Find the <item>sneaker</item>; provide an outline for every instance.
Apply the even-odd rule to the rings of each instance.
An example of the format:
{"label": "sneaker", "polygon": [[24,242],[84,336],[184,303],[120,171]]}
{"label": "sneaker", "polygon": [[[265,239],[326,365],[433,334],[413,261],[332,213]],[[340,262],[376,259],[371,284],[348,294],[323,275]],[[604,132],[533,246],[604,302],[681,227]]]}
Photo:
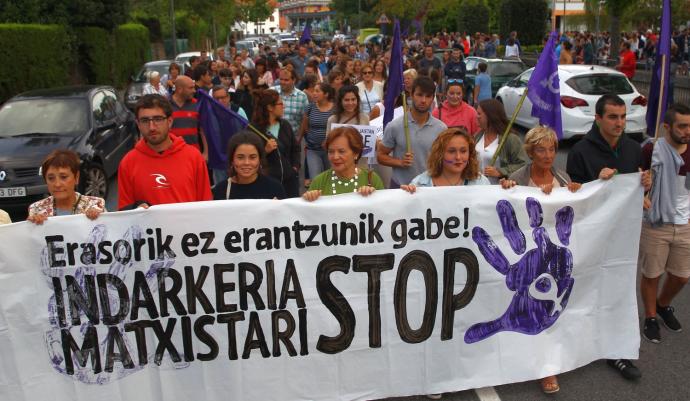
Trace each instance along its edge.
{"label": "sneaker", "polygon": [[635,380],[641,378],[641,373],[638,368],[634,366],[631,360],[625,359],[618,359],[616,360],[607,360],[607,364],[613,368],[619,371],[624,378],[628,380]]}
{"label": "sneaker", "polygon": [[658,322],[656,318],[646,318],[644,322],[643,335],[644,338],[653,343],[657,344],[661,342],[660,331]]}
{"label": "sneaker", "polygon": [[429,399],[437,400],[442,399],[442,394],[429,394],[425,396]]}
{"label": "sneaker", "polygon": [[656,309],[657,307],[657,313],[661,318],[665,326],[670,330],[674,332],[682,332],[682,327],[674,315],[674,309],[672,306],[662,307],[657,304]]}

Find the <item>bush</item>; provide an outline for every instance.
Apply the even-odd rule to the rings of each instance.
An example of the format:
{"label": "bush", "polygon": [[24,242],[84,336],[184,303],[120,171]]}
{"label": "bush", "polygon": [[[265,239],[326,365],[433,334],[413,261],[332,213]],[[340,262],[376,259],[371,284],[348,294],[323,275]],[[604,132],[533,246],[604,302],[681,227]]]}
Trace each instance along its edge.
{"label": "bush", "polygon": [[78,59],[85,67],[85,71],[86,77],[89,83],[98,84],[108,84],[112,83],[112,64],[111,59],[113,52],[113,47],[112,38],[106,29],[95,27],[76,28],[78,55]]}
{"label": "bush", "polygon": [[500,11],[499,20],[500,29],[503,43],[507,39],[511,31],[517,31],[519,40],[522,46],[541,44],[546,31],[546,22],[548,15],[548,8],[547,3],[543,0],[503,0]]}
{"label": "bush", "polygon": [[485,33],[489,32],[489,8],[483,0],[464,0],[460,6],[459,11],[458,29],[460,32],[464,31],[471,35],[477,32]]}
{"label": "bush", "polygon": [[114,65],[112,81],[112,85],[117,86],[122,86],[127,82],[131,75],[133,75],[149,57],[150,49],[148,28],[140,24],[125,24],[117,27],[114,31],[114,50],[111,55],[111,59]]}
{"label": "bush", "polygon": [[70,36],[64,27],[55,25],[21,24],[0,24],[0,60],[4,60],[0,65],[0,102],[3,102],[18,93],[32,89],[64,85],[68,82],[69,68],[72,57]]}

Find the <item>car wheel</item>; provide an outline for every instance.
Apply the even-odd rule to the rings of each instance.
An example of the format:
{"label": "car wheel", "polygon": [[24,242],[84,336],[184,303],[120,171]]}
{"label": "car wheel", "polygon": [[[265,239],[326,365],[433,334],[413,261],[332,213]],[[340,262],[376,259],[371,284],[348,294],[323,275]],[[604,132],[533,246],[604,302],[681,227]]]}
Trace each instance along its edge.
{"label": "car wheel", "polygon": [[106,199],[108,186],[107,176],[102,166],[95,164],[90,164],[82,171],[81,184],[81,192],[85,195],[98,197]]}

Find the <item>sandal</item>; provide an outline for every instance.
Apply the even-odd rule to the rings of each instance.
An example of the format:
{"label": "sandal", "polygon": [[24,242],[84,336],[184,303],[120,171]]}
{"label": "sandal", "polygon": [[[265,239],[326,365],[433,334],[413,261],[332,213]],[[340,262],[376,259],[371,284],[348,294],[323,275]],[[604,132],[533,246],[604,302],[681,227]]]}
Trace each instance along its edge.
{"label": "sandal", "polygon": [[557,379],[557,376],[552,376],[546,377],[540,380],[542,391],[546,394],[552,394],[558,392],[560,389]]}

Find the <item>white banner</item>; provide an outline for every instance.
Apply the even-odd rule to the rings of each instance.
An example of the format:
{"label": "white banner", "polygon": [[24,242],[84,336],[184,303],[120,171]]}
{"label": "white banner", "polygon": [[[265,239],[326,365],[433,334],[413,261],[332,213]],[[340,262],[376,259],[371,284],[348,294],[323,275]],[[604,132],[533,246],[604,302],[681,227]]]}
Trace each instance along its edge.
{"label": "white banner", "polygon": [[361,400],[452,391],[528,380],[568,371],[601,358],[638,358],[639,338],[635,283],[642,200],[638,174],[586,185],[575,194],[559,188],[548,197],[532,187],[503,190],[497,186],[422,188],[413,196],[400,190],[378,191],[368,198],[353,194],[318,199],[312,204],[297,198],[285,201],[221,201],[159,206],[146,210],[104,214],[93,222],[82,216],[52,217],[41,227],[26,222],[0,228],[0,400],[32,400]]}

